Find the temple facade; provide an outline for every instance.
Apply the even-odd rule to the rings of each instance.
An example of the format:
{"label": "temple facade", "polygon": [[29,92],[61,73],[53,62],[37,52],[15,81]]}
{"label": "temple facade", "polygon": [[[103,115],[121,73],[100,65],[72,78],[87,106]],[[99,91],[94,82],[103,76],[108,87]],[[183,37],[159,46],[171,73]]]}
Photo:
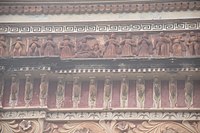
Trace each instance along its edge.
{"label": "temple facade", "polygon": [[20,0],[4,0],[0,2],[0,133],[200,133],[200,2],[197,0],[168,0],[164,1],[158,0],[142,0],[138,1],[130,0],[57,0],[56,2],[52,0],[30,0],[26,1]]}

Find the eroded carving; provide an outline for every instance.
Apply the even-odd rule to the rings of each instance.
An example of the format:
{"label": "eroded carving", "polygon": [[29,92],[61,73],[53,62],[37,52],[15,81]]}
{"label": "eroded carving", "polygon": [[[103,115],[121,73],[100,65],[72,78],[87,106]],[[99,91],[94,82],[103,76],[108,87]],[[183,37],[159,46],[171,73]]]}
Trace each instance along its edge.
{"label": "eroded carving", "polygon": [[24,99],[26,106],[29,106],[32,99],[33,93],[33,86],[31,78],[31,75],[29,74],[24,75],[26,76],[25,90],[25,94]]}
{"label": "eroded carving", "polygon": [[72,96],[73,106],[74,108],[78,108],[79,102],[80,104],[81,92],[81,86],[79,81],[79,77],[74,77],[73,88],[73,98]]}
{"label": "eroded carving", "polygon": [[187,78],[185,82],[185,89],[184,87],[185,93],[185,103],[187,107],[188,108],[192,107],[193,103],[193,81],[191,80],[191,76],[187,76]]}
{"label": "eroded carving", "polygon": [[48,82],[47,78],[45,74],[41,74],[41,79],[40,88],[40,92],[39,99],[41,108],[42,107],[46,106],[47,102],[48,87]]}
{"label": "eroded carving", "polygon": [[75,53],[74,47],[75,48],[74,44],[71,40],[71,38],[67,35],[66,34],[63,38],[63,40],[60,44],[59,48],[60,52],[60,57],[62,58],[66,58],[73,57]]}
{"label": "eroded carving", "polygon": [[169,95],[170,107],[172,108],[176,107],[177,101],[177,82],[173,76],[170,80],[169,85]]}
{"label": "eroded carving", "polygon": [[41,45],[37,36],[35,36],[32,38],[32,42],[29,44],[28,49],[28,56],[41,56]]}
{"label": "eroded carving", "polygon": [[136,93],[137,107],[140,108],[144,108],[145,94],[145,81],[141,78],[143,77],[138,77],[137,81],[136,82]]}
{"label": "eroded carving", "polygon": [[9,105],[13,107],[17,105],[18,99],[19,86],[19,82],[17,78],[17,75],[12,75],[12,80],[11,78],[12,81],[11,86],[10,101],[9,103],[11,104]]}
{"label": "eroded carving", "polygon": [[90,78],[89,93],[89,104],[88,102],[89,107],[93,108],[96,107],[96,101],[97,93],[97,89],[96,82],[94,77],[92,77]]}
{"label": "eroded carving", "polygon": [[129,87],[128,82],[126,78],[127,77],[123,77],[121,83],[121,87],[120,102],[120,107],[125,108],[128,106],[128,95]]}
{"label": "eroded carving", "polygon": [[57,46],[55,42],[54,43],[52,35],[48,35],[47,40],[43,45],[43,55],[46,56],[52,56],[56,55],[57,51]]}
{"label": "eroded carving", "polygon": [[25,47],[26,45],[22,42],[22,38],[21,37],[17,37],[16,41],[13,45],[12,43],[11,50],[11,55],[14,56],[25,56],[26,55],[26,51]]}
{"label": "eroded carving", "polygon": [[158,108],[162,107],[161,106],[161,84],[159,79],[157,78],[159,77],[155,77],[153,83],[153,107]]}
{"label": "eroded carving", "polygon": [[61,108],[64,104],[65,94],[65,84],[63,80],[63,77],[59,77],[57,88],[56,95],[56,106],[57,108]]}
{"label": "eroded carving", "polygon": [[153,54],[153,47],[152,42],[149,38],[146,32],[145,31],[140,39],[139,38],[138,45],[138,56],[148,56]]}
{"label": "eroded carving", "polygon": [[1,35],[0,36],[0,57],[2,57],[6,56],[7,50],[7,48],[5,36]]}
{"label": "eroded carving", "polygon": [[107,109],[111,109],[112,95],[112,83],[109,77],[106,77],[104,85],[104,108]]}

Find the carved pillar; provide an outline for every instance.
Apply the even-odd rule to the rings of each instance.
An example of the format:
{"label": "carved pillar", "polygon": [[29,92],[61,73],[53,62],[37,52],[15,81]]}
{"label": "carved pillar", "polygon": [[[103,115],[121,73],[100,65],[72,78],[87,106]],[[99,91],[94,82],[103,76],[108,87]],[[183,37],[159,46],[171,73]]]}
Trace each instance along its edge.
{"label": "carved pillar", "polygon": [[190,75],[188,76],[187,77],[185,83],[185,89],[184,87],[185,93],[185,103],[187,107],[187,108],[191,108],[191,107],[193,103],[193,81],[191,79],[192,76]]}
{"label": "carved pillar", "polygon": [[95,77],[90,77],[89,93],[89,97],[88,104],[90,108],[92,108],[96,107],[96,103],[97,91],[97,87],[95,79]]}
{"label": "carved pillar", "polygon": [[137,107],[140,108],[144,108],[145,94],[145,82],[143,78],[144,77],[138,77],[136,84],[136,93]]}
{"label": "carved pillar", "polygon": [[127,79],[124,75],[122,78],[121,85],[120,100],[120,107],[125,108],[128,106],[128,94],[129,88]]}
{"label": "carved pillar", "polygon": [[27,108],[29,106],[31,101],[32,101],[33,93],[33,86],[31,76],[31,74],[25,74],[26,78],[25,91],[25,93],[24,100]]}
{"label": "carved pillar", "polygon": [[81,86],[79,81],[79,77],[74,77],[73,88],[73,95],[72,99],[73,103],[73,108],[78,108],[79,102],[80,104],[81,92]]}
{"label": "carved pillar", "polygon": [[58,80],[58,82],[56,94],[56,106],[57,108],[61,108],[62,107],[64,103],[65,93],[65,83],[63,77],[59,77]]}
{"label": "carved pillar", "polygon": [[2,103],[3,97],[4,83],[3,73],[0,72],[0,76],[1,74],[0,79],[0,108],[2,108]]}
{"label": "carved pillar", "polygon": [[41,107],[46,106],[47,106],[47,102],[48,88],[48,81],[46,77],[46,74],[41,74],[41,78],[40,89],[40,96],[39,94],[40,105]]}
{"label": "carved pillar", "polygon": [[177,82],[174,77],[175,76],[171,77],[169,84],[169,95],[170,107],[173,108],[176,106],[177,100]]}
{"label": "carved pillar", "polygon": [[110,78],[111,77],[106,77],[104,85],[104,108],[106,109],[110,109],[111,108],[112,96],[112,84]]}
{"label": "carved pillar", "polygon": [[13,74],[12,77],[11,89],[10,96],[10,102],[9,100],[10,106],[12,106],[13,107],[17,105],[18,99],[19,85],[19,80],[17,79],[17,75],[15,74]]}
{"label": "carved pillar", "polygon": [[156,108],[160,108],[161,106],[161,83],[159,79],[157,78],[159,77],[155,77],[153,83],[153,107]]}

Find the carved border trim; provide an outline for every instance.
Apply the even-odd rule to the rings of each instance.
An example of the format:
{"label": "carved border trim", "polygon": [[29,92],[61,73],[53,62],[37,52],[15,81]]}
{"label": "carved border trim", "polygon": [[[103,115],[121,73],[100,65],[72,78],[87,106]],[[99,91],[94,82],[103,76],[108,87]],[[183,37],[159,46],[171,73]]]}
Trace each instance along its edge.
{"label": "carved border trim", "polygon": [[44,111],[36,111],[32,110],[34,111],[4,111],[0,112],[0,120],[3,119],[7,120],[8,119],[31,119],[38,118],[36,119],[41,118],[45,118],[46,116],[46,112]]}
{"label": "carved border trim", "polygon": [[133,21],[123,22],[125,21],[119,22],[112,22],[114,23],[109,22],[101,23],[103,22],[95,23],[90,22],[86,24],[82,23],[73,24],[71,23],[49,23],[51,24],[45,23],[41,23],[35,24],[37,23],[29,24],[31,23],[17,24],[5,24],[1,23],[0,26],[0,34],[14,34],[19,33],[23,34],[32,33],[91,33],[98,32],[96,33],[109,32],[131,32],[152,31],[165,31],[186,30],[199,30],[200,28],[200,22],[197,18],[197,20],[182,20],[177,22],[176,20],[170,21],[172,20],[159,22],[160,21],[147,22]]}
{"label": "carved border trim", "polygon": [[140,12],[138,13],[145,12],[158,12],[165,11],[163,12],[171,11],[169,12],[176,11],[199,10],[200,5],[200,1],[172,2],[150,2],[146,3],[142,2],[138,3],[134,2],[120,2],[111,2],[91,3],[59,3],[59,2],[51,4],[41,3],[42,4],[34,3],[28,4],[28,2],[24,5],[19,2],[19,3],[13,2],[16,4],[10,3],[1,3],[0,10],[0,14],[20,14],[18,15],[24,14],[28,15],[43,14],[88,14],[95,13],[93,14],[102,13],[131,13]]}
{"label": "carved border trim", "polygon": [[200,114],[197,110],[196,112],[192,111],[193,112],[185,111],[176,112],[168,111],[163,112],[163,111],[154,111],[149,112],[145,111],[112,111],[114,112],[108,111],[95,111],[89,112],[85,111],[81,112],[60,112],[62,111],[56,112],[55,112],[35,111],[6,111],[0,113],[0,119],[3,120],[8,120],[13,119],[11,120],[18,119],[34,119],[43,118],[48,121],[55,121],[78,120],[78,121],[83,120],[191,120],[191,121],[200,119]]}

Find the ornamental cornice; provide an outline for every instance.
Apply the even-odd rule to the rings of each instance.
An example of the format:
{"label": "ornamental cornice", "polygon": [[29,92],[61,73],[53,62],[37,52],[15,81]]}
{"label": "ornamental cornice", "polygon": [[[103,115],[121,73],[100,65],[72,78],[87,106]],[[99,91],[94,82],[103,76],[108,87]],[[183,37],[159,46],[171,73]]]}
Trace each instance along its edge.
{"label": "ornamental cornice", "polygon": [[199,111],[192,110],[178,111],[174,110],[168,111],[150,111],[138,110],[132,111],[128,110],[122,111],[124,110],[118,111],[86,111],[81,111],[79,110],[78,112],[74,111],[73,112],[67,111],[39,111],[31,111],[33,110],[28,111],[24,110],[20,111],[9,110],[11,111],[2,111],[0,114],[1,115],[0,119],[3,120],[7,120],[28,119],[37,119],[42,118],[46,120],[47,121],[69,121],[67,120],[74,121],[79,121],[84,120],[88,121],[99,120],[146,120],[154,120],[158,121],[169,120],[176,120],[176,121],[180,120],[184,120],[191,121],[198,120],[200,119],[200,115]]}
{"label": "ornamental cornice", "polygon": [[200,9],[200,2],[198,1],[181,1],[183,2],[177,1],[174,2],[170,1],[143,1],[139,2],[127,1],[99,1],[90,2],[92,1],[80,2],[49,2],[51,3],[45,2],[40,2],[42,1],[38,2],[1,2],[0,10],[0,14],[7,14],[5,15],[11,14],[15,15],[17,14],[21,15],[24,14],[28,15],[49,14],[55,15],[60,14],[88,14],[109,13],[131,13],[140,12],[138,13],[147,12],[166,12],[171,11],[169,12],[177,11],[198,10]]}
{"label": "ornamental cornice", "polygon": [[44,34],[53,33],[101,33],[109,32],[107,33],[118,32],[142,32],[146,31],[148,32],[169,31],[178,31],[187,30],[185,31],[192,30],[199,30],[200,28],[200,23],[199,19],[184,19],[180,20],[166,20],[138,21],[118,21],[112,22],[114,21],[100,22],[72,22],[68,22],[62,23],[64,22],[54,23],[0,23],[0,34],[17,34],[15,33],[25,34],[29,33],[34,34],[40,33]]}

